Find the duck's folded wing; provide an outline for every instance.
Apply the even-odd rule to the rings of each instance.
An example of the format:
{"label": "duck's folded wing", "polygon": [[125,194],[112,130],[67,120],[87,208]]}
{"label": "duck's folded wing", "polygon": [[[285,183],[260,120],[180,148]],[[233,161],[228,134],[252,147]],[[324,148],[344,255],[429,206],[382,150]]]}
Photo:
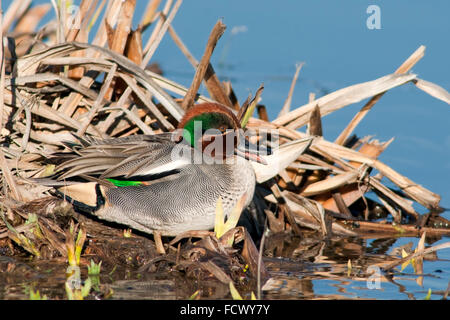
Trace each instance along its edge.
{"label": "duck's folded wing", "polygon": [[190,163],[189,157],[183,157],[177,156],[177,149],[182,148],[185,154],[191,152],[189,148],[176,143],[172,140],[170,134],[152,135],[132,136],[124,138],[100,140],[90,140],[89,145],[85,145],[77,150],[72,159],[64,162],[55,169],[59,173],[58,180],[62,180],[82,175],[94,175],[103,178],[107,178],[122,177],[126,178],[139,177],[158,174],[179,169]]}

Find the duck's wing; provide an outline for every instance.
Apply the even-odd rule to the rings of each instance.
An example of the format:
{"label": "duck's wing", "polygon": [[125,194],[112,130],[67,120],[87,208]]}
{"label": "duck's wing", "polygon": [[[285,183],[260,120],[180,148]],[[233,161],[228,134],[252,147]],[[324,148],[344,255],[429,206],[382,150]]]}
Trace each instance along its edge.
{"label": "duck's wing", "polygon": [[80,145],[75,145],[71,146],[72,152],[72,157],[57,166],[55,170],[58,175],[57,180],[66,180],[74,177],[85,176],[92,176],[103,179],[120,177],[126,179],[133,179],[137,177],[144,177],[163,174],[167,172],[179,169],[185,166],[189,163],[185,158],[173,156],[175,147],[180,146],[175,140],[172,133],[164,133],[153,135],[140,135],[121,138],[100,140],[94,139],[83,139]]}

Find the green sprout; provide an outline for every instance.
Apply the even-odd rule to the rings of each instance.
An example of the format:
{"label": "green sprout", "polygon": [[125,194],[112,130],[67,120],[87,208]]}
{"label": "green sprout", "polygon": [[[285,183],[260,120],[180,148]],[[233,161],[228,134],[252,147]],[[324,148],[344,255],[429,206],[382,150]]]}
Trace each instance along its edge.
{"label": "green sprout", "polygon": [[188,300],[195,300],[199,298],[199,295],[200,291],[198,290],[196,291],[190,296]]}
{"label": "green sprout", "polygon": [[88,275],[93,276],[97,276],[101,273],[100,272],[102,261],[100,261],[97,265],[92,259],[90,262],[90,265],[88,265]]}
{"label": "green sprout", "polygon": [[86,238],[86,232],[80,228],[75,243],[73,238],[75,231],[75,227],[72,221],[68,232],[66,232],[66,245],[68,261],[70,266],[79,266],[81,256],[81,252]]}
{"label": "green sprout", "polygon": [[34,291],[32,288],[29,288],[29,299],[32,300],[46,300],[48,299],[47,295],[45,295],[41,296],[39,290]]}
{"label": "green sprout", "polygon": [[72,287],[71,283],[70,281],[66,281],[65,285],[66,293],[68,300],[82,300],[87,296],[89,295],[92,286],[92,282],[90,277],[85,282],[83,286],[76,288],[78,287]]}
{"label": "green sprout", "polygon": [[242,119],[240,119],[241,123],[241,127],[244,129],[246,126],[250,118],[253,114],[260,97],[261,94],[265,86],[261,85],[256,92],[255,96],[250,102],[247,109],[243,115],[242,114]]}
{"label": "green sprout", "polygon": [[[229,284],[230,293],[234,301],[235,300],[244,300],[240,294],[237,290],[233,283],[233,282],[230,281]],[[256,300],[256,297],[254,293],[252,291],[251,294],[250,300]]]}
{"label": "green sprout", "polygon": [[130,229],[125,229],[123,230],[123,234],[124,238],[130,238],[132,235],[132,229],[128,228]]}
{"label": "green sprout", "polygon": [[[247,196],[245,193],[240,199],[229,215],[227,220],[228,221],[224,222],[224,214],[222,202],[222,198],[219,196],[216,207],[216,211],[214,231],[215,234],[218,239],[224,235],[228,231],[236,227],[242,211],[244,207]],[[234,239],[232,236],[227,242],[228,246],[232,246]]]}
{"label": "green sprout", "polygon": [[423,299],[426,300],[430,300],[431,298],[432,291],[431,288],[428,290],[428,292],[425,298]]}

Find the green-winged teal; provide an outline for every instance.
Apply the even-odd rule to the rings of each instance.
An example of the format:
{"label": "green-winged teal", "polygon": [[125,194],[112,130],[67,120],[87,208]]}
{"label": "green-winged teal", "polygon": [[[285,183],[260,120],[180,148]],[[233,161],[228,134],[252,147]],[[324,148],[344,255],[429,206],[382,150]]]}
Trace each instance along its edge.
{"label": "green-winged teal", "polygon": [[[251,202],[255,187],[255,172],[248,160],[263,162],[255,152],[241,149],[243,137],[239,134],[240,123],[234,114],[227,108],[215,103],[204,103],[195,106],[185,113],[179,124],[179,129],[173,132],[150,135],[141,135],[101,140],[90,138],[79,138],[79,144],[66,144],[72,149],[72,153],[65,153],[53,176],[39,181],[43,184],[55,187],[57,195],[64,197],[81,210],[90,212],[102,219],[123,224],[143,232],[174,236],[189,230],[208,230],[214,227],[215,214],[218,198],[222,197],[224,214],[228,215],[242,197],[245,197],[245,207]],[[222,148],[216,148],[225,140],[228,144]]]}

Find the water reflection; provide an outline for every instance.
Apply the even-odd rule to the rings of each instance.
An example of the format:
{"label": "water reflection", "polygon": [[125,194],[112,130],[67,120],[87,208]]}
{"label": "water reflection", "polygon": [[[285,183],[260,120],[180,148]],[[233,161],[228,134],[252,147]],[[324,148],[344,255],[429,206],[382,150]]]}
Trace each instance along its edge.
{"label": "water reflection", "polygon": [[[415,238],[370,239],[350,238],[338,238],[324,239],[312,233],[300,237],[285,233],[277,233],[269,236],[265,241],[264,262],[271,276],[262,289],[262,299],[423,299],[427,296],[428,288],[432,290],[432,299],[441,299],[447,292],[450,264],[446,250],[424,256],[423,270],[420,272],[409,265],[402,270],[400,265],[389,272],[383,272],[379,267],[388,262],[398,261],[403,251],[407,253],[413,252],[419,240]],[[142,272],[133,269],[105,266],[105,271],[101,273],[96,292],[89,298],[100,299],[188,299],[194,292],[199,291],[201,299],[230,299],[229,287],[212,277],[206,281],[199,281],[180,273]],[[64,289],[66,264],[64,260],[47,262],[0,256],[0,299],[29,299],[29,289],[40,290],[41,296],[46,295],[51,299],[67,299]],[[245,298],[255,289],[252,285],[247,292],[241,292]],[[81,278],[84,279],[88,276],[83,268]]]}
{"label": "water reflection", "polygon": [[395,261],[401,258],[402,252],[412,253],[419,239],[413,238],[369,239],[351,238],[342,238],[324,239],[310,235],[302,238],[280,233],[271,236],[267,239],[265,249],[265,264],[273,277],[263,286],[264,298],[269,299],[424,299],[430,287],[434,294],[433,298],[442,298],[447,287],[448,272],[450,264],[449,259],[440,259],[435,252],[424,257],[423,271],[420,271],[418,261],[414,267],[410,265],[403,270],[399,267],[384,273],[380,267],[391,261]]}

